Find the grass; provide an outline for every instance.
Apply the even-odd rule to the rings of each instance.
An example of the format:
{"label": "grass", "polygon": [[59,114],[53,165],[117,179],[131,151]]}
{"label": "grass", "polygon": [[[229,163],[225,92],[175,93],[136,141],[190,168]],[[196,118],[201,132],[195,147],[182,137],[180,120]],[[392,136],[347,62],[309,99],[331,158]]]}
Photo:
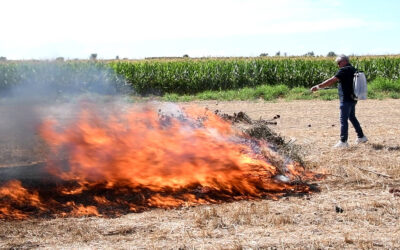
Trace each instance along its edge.
{"label": "grass", "polygon": [[[247,87],[236,90],[218,91],[206,91],[193,95],[166,94],[161,98],[165,101],[179,101],[210,100],[230,101],[235,100],[253,100],[262,99],[266,101],[273,101],[278,99],[293,100],[309,100],[313,99],[320,100],[333,100],[338,99],[337,88],[326,89],[313,93],[309,92],[309,88],[299,87],[290,88],[286,85],[280,84],[282,85],[263,85],[252,88]],[[378,78],[368,84],[368,99],[383,99],[387,98],[400,99],[400,79],[396,80],[392,80],[384,78]]]}
{"label": "grass", "polygon": [[[126,76],[127,84],[133,87],[138,94],[152,94],[159,93],[163,94],[172,93],[195,95],[208,90],[216,91],[237,89],[247,87],[254,87],[263,84],[275,85],[283,83],[290,88],[299,86],[308,88],[322,81],[337,71],[337,67],[332,58],[322,57],[318,58],[314,57],[283,57],[275,58],[266,57],[262,58],[232,58],[218,59],[214,58],[173,60],[147,60],[134,62],[124,61],[117,61],[109,63],[116,73]],[[355,67],[366,72],[368,80],[383,77],[390,79],[399,79],[399,73],[400,57],[357,57],[353,56],[351,61]]]}
{"label": "grass", "polygon": [[[134,93],[142,95],[159,95],[175,93],[182,95],[196,95],[205,91],[235,90],[240,93],[229,93],[225,100],[233,99],[237,100],[245,99],[246,93],[237,89],[251,88],[265,84],[273,86],[280,84],[286,84],[290,89],[298,87],[309,88],[329,77],[337,71],[337,66],[332,57],[255,57],[251,58],[205,58],[199,59],[187,58],[168,60],[101,60],[31,61],[8,61],[0,62],[0,91],[7,90],[14,86],[29,82],[29,86],[42,86],[49,87],[66,92],[89,92],[100,91],[104,92],[106,87],[112,87],[107,93],[114,91],[121,93]],[[351,62],[355,67],[365,72],[368,80],[379,78],[394,79],[400,79],[400,56],[361,57],[351,56]],[[270,90],[265,93],[255,92],[253,98],[275,99]],[[321,99],[329,99],[332,97],[324,95]]]}

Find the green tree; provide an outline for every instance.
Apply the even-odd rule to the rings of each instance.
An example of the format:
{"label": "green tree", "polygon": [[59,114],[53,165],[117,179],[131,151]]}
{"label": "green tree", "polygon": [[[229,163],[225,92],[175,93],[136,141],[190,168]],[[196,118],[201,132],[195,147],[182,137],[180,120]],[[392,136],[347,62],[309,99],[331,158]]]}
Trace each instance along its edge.
{"label": "green tree", "polygon": [[90,56],[90,60],[97,60],[97,53],[92,53]]}
{"label": "green tree", "polygon": [[329,53],[328,51],[327,57],[336,57],[337,56],[335,52],[331,51]]}
{"label": "green tree", "polygon": [[309,57],[314,57],[315,55],[313,51],[309,51],[311,52],[307,52],[304,56]]}

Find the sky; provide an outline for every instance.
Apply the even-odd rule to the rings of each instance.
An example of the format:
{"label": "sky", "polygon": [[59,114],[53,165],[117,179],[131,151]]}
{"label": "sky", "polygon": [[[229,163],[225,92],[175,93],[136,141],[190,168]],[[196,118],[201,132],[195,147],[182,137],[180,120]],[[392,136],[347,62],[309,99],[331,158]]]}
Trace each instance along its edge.
{"label": "sky", "polygon": [[278,51],[283,55],[303,55],[312,51],[316,55],[326,55],[330,50],[338,54],[374,55],[391,54],[400,54],[400,1],[395,0],[262,0],[114,0],[0,0],[0,55],[9,59],[54,59],[61,56],[67,59],[86,59],[95,52],[99,59],[111,59],[118,58],[140,59],[148,57],[179,57],[185,55],[192,57],[223,56],[259,56],[262,52],[274,56]]}

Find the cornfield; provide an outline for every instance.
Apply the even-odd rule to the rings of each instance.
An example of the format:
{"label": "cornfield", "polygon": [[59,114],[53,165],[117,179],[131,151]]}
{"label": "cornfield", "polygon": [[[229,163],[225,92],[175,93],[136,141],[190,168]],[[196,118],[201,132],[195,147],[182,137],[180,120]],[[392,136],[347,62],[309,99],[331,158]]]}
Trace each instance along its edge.
{"label": "cornfield", "polygon": [[[193,94],[208,90],[224,90],[237,89],[245,87],[253,87],[266,84],[271,85],[284,84],[290,88],[299,87],[310,87],[332,76],[338,70],[333,58],[318,57],[268,58],[260,57],[258,58],[224,58],[157,60],[118,61],[67,61],[63,62],[41,61],[22,61],[18,62],[8,61],[0,63],[0,91],[19,84],[24,83],[31,85],[37,85],[68,88],[75,90],[91,91],[99,86],[115,86],[117,90],[128,90],[140,94],[164,94],[168,93],[185,94]],[[387,79],[396,80],[400,78],[400,56],[382,56],[380,57],[354,57],[350,59],[354,66],[365,72],[369,81],[379,77]]]}

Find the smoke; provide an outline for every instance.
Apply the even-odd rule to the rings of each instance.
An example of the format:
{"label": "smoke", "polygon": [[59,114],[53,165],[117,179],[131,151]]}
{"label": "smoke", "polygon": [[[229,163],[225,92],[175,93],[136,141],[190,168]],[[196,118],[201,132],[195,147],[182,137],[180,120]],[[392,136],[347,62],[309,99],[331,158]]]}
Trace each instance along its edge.
{"label": "smoke", "polygon": [[83,94],[115,95],[122,90],[121,86],[123,86],[125,82],[123,78],[117,75],[108,65],[99,63],[71,62],[32,62],[30,63],[20,63],[13,65],[12,69],[7,72],[2,72],[7,75],[0,78],[0,80],[5,80],[5,84],[0,82],[1,91],[0,93],[2,97],[13,97],[19,99],[23,98],[27,100],[34,100],[42,103],[47,100],[52,102],[55,100],[62,100],[62,98],[68,98],[72,96],[79,96]]}
{"label": "smoke", "polygon": [[63,120],[72,119],[82,100],[90,100],[106,107],[109,101],[122,100],[123,95],[129,92],[124,78],[117,75],[106,64],[74,62],[32,62],[26,63],[22,62],[13,65],[8,71],[0,70],[0,166],[19,165],[44,160],[46,153],[46,147],[37,134],[37,130],[44,118],[50,116],[55,116]]}

